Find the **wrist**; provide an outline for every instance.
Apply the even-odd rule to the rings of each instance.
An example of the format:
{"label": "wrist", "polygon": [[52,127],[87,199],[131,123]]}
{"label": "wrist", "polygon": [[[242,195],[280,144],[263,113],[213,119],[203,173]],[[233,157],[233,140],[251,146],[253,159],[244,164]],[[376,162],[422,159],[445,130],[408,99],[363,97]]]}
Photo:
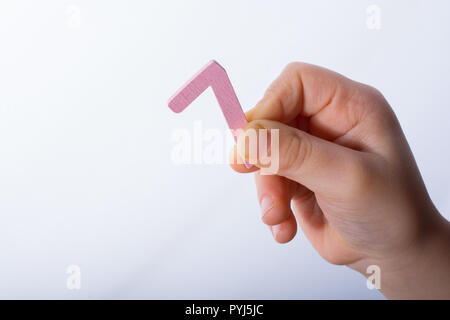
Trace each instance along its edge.
{"label": "wrist", "polygon": [[402,250],[393,254],[364,258],[348,266],[367,277],[371,275],[373,271],[369,272],[371,266],[376,266],[380,273],[380,290],[388,299],[450,299],[450,223],[437,213],[435,221],[423,227],[424,231],[420,233],[418,237]]}

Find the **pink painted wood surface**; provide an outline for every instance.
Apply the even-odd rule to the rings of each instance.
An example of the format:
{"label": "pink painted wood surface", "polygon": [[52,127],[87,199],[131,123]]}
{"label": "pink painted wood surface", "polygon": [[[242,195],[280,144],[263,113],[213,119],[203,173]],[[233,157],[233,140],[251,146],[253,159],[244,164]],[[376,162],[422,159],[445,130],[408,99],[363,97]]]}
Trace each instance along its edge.
{"label": "pink painted wood surface", "polygon": [[[201,94],[209,87],[211,87],[218,101],[220,107],[229,127],[231,130],[236,141],[235,130],[243,129],[248,122],[238,100],[225,69],[221,66],[216,61],[212,60],[205,66],[190,80],[173,95],[169,100],[168,104],[170,109],[177,113],[181,112],[186,108]],[[246,168],[251,168],[251,165],[245,162]]]}

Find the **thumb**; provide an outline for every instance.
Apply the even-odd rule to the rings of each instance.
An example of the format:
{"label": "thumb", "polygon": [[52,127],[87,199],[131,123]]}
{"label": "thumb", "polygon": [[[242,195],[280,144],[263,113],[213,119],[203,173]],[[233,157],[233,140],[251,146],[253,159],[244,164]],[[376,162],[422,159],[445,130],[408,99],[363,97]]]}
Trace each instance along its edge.
{"label": "thumb", "polygon": [[[242,158],[260,168],[263,174],[266,166],[261,164],[267,161],[269,157],[271,164],[270,173],[280,175],[297,182],[305,186],[312,191],[326,194],[343,196],[347,193],[355,197],[355,191],[361,191],[370,181],[371,172],[369,155],[314,136],[305,132],[276,121],[264,120],[256,120],[249,123],[238,137],[237,146],[237,151]],[[266,150],[262,146],[266,143],[260,143],[264,140],[268,141]],[[272,167],[275,162],[276,168]],[[262,161],[264,156],[266,160]]]}

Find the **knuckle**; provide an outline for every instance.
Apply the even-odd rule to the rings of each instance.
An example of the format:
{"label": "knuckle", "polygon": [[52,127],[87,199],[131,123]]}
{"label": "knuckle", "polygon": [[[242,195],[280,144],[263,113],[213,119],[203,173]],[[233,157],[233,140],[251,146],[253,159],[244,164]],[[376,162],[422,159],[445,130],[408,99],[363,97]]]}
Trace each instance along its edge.
{"label": "knuckle", "polygon": [[374,87],[370,86],[368,86],[368,91],[369,95],[373,96],[374,97],[382,98],[383,96],[383,95],[380,90]]}
{"label": "knuckle", "polygon": [[367,106],[365,110],[365,117],[370,117],[371,121],[377,124],[378,128],[383,128],[383,130],[397,129],[399,125],[398,124],[397,117],[384,96],[378,89],[368,85],[363,85],[364,89],[362,90],[363,94],[359,101],[355,101],[360,105]]}
{"label": "knuckle", "polygon": [[288,63],[285,68],[285,69],[290,70],[290,69],[294,69],[298,68],[301,63],[299,62],[294,61],[289,63]]}
{"label": "knuckle", "polygon": [[284,69],[285,71],[290,72],[301,70],[306,64],[301,62],[294,61],[287,64]]}
{"label": "knuckle", "polygon": [[381,102],[385,102],[385,100],[384,96],[381,92],[381,91],[376,88],[369,85],[363,84],[361,84],[363,88],[362,91],[364,93],[365,97],[368,102],[373,101]]}

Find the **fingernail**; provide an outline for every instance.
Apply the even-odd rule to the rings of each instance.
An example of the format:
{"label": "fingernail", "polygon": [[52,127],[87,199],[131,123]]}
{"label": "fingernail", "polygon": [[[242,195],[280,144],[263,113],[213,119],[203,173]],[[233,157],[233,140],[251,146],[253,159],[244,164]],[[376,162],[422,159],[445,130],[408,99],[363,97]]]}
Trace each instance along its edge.
{"label": "fingernail", "polygon": [[280,232],[281,228],[281,224],[277,224],[279,225],[275,225],[270,228],[272,228],[272,232],[274,239],[277,239],[277,234]]}
{"label": "fingernail", "polygon": [[243,131],[238,135],[236,143],[237,148],[237,152],[245,162],[246,160],[247,155],[246,148],[246,136],[245,131]]}
{"label": "fingernail", "polygon": [[245,128],[245,129],[240,131],[237,137],[236,146],[237,144],[237,151],[241,158],[249,164],[256,164],[258,159],[258,153],[257,155],[258,147],[258,129],[264,129],[260,124],[256,123],[249,123]]}
{"label": "fingernail", "polygon": [[273,202],[273,200],[272,197],[268,196],[264,196],[262,200],[261,199],[260,207],[261,205],[262,216],[263,216],[271,209],[272,209],[274,200]]}

